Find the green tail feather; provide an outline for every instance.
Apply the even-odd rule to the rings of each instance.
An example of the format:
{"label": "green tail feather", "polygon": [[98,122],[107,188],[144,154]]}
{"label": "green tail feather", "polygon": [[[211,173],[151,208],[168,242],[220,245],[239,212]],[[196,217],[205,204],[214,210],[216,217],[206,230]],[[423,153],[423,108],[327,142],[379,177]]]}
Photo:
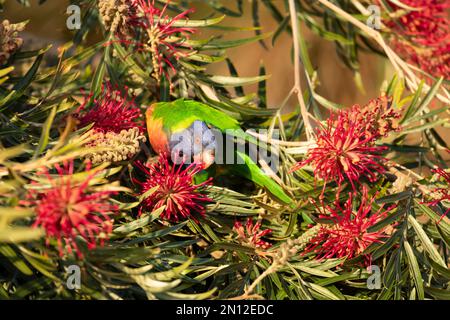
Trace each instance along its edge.
{"label": "green tail feather", "polygon": [[238,159],[241,158],[240,163],[244,162],[246,164],[231,165],[229,169],[234,172],[252,181],[258,185],[265,188],[274,196],[286,204],[293,204],[293,200],[286,194],[280,185],[279,185],[271,178],[266,174],[263,171],[249,156],[242,152],[236,151]]}

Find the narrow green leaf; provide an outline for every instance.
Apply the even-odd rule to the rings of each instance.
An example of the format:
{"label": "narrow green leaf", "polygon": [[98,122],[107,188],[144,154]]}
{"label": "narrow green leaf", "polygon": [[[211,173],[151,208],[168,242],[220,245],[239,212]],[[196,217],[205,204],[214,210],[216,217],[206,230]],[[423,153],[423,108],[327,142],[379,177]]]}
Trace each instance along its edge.
{"label": "narrow green leaf", "polygon": [[410,272],[414,282],[417,291],[417,295],[419,300],[423,300],[424,298],[424,292],[423,281],[418,263],[413,251],[410,245],[406,240],[404,243],[407,259],[408,257],[409,264],[408,262]]}
{"label": "narrow green leaf", "polygon": [[49,143],[50,135],[51,128],[56,114],[57,108],[56,104],[51,110],[49,115],[46,120],[43,126],[39,143],[37,148],[34,154],[34,159],[35,159],[44,151],[48,144]]}
{"label": "narrow green leaf", "polygon": [[[170,22],[172,27],[186,27],[193,28],[206,27],[220,23],[220,22],[227,16],[223,15],[218,17],[210,19],[199,20],[181,19],[177,20],[173,20]],[[155,16],[154,20],[156,24],[159,20],[159,18]],[[167,18],[162,18],[165,19]]]}
{"label": "narrow green leaf", "polygon": [[415,231],[418,237],[422,243],[424,248],[429,254],[432,259],[443,266],[447,266],[446,265],[443,259],[423,229],[417,221],[412,215],[408,215],[408,221]]}

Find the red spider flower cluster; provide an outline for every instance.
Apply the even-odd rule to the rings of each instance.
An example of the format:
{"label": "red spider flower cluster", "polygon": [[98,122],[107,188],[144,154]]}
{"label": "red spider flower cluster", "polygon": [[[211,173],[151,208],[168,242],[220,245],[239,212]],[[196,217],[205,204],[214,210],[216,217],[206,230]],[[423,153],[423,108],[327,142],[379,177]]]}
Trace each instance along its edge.
{"label": "red spider flower cluster", "polygon": [[369,199],[367,188],[363,187],[361,202],[357,211],[353,211],[353,200],[354,194],[350,193],[348,199],[342,207],[338,201],[335,202],[334,207],[326,206],[325,210],[328,214],[319,217],[331,223],[321,225],[317,233],[311,240],[304,252],[315,252],[318,259],[339,258],[346,258],[350,259],[360,255],[373,243],[382,242],[382,239],[386,237],[385,228],[377,231],[369,232],[368,229],[387,216],[388,212],[394,208],[394,206],[385,210],[381,207],[377,212],[372,212],[372,205],[375,198]]}
{"label": "red spider flower cluster", "polygon": [[[87,243],[88,249],[94,249],[98,243],[102,246],[112,231],[113,222],[109,215],[116,212],[119,208],[110,202],[110,196],[116,193],[109,191],[89,192],[89,182],[93,179],[93,174],[89,176],[80,184],[73,180],[74,163],[70,161],[62,166],[55,165],[58,175],[57,177],[52,176],[46,168],[40,174],[48,179],[50,187],[34,188],[28,190],[26,200],[22,201],[23,205],[33,207],[37,216],[34,226],[43,228],[46,233],[48,246],[50,238],[56,239],[60,255],[63,256],[65,251],[70,254],[75,251],[81,259],[82,255],[75,241],[76,237],[82,237]],[[89,163],[86,170],[90,170]]]}
{"label": "red spider flower cluster", "polygon": [[[434,191],[432,197],[433,195],[434,200],[428,202],[429,205],[434,206],[444,201],[446,201],[450,202],[450,172],[448,172],[441,168],[436,168],[438,169],[431,170],[435,173],[442,179],[443,179],[446,185],[445,187],[436,188]],[[450,208],[449,207],[441,217],[439,221],[439,222],[450,212]]]}
{"label": "red spider flower cluster", "polygon": [[144,127],[140,109],[135,104],[133,99],[129,100],[126,95],[119,90],[113,88],[109,82],[102,86],[102,91],[98,98],[91,103],[92,96],[85,97],[85,101],[76,112],[74,117],[78,120],[78,125],[82,127],[89,125],[93,125],[88,146],[98,147],[98,151],[91,152],[84,157],[94,164],[108,162],[115,162],[128,160],[138,153],[141,149],[141,142],[145,142]]}
{"label": "red spider flower cluster", "polygon": [[145,166],[139,163],[137,164],[146,175],[146,179],[144,182],[134,181],[141,185],[142,195],[151,189],[158,186],[157,190],[148,196],[143,200],[141,209],[152,211],[165,206],[163,211],[159,217],[171,221],[177,221],[191,217],[193,212],[205,215],[205,210],[204,203],[213,201],[203,193],[206,186],[210,184],[211,179],[198,184],[193,183],[194,175],[203,170],[203,166],[196,163],[193,163],[186,167],[182,164],[177,166],[170,163],[169,160],[170,156],[166,154],[161,154],[158,162]]}
{"label": "red spider flower cluster", "polygon": [[78,109],[75,114],[75,118],[79,121],[79,126],[83,127],[93,123],[93,130],[104,133],[109,132],[119,133],[123,130],[127,130],[135,128],[139,128],[140,133],[144,131],[144,127],[140,109],[135,105],[134,100],[128,100],[127,96],[119,90],[114,89],[110,83],[107,83],[102,86],[102,90],[98,98],[93,101],[93,105],[88,109],[87,108],[88,103],[91,99],[90,95],[85,97],[85,101]]}
{"label": "red spider flower cluster", "polygon": [[384,95],[378,98],[372,100],[366,105],[362,107],[358,105],[354,105],[350,110],[346,111],[348,114],[348,118],[358,122],[365,126],[365,130],[372,136],[375,138],[379,138],[387,136],[387,134],[393,131],[397,131],[400,129],[399,120],[401,117],[401,113],[395,110],[392,106],[392,97],[388,97]]}
{"label": "red spider flower cluster", "polygon": [[261,239],[265,236],[271,233],[273,231],[270,229],[261,230],[261,222],[253,223],[253,219],[249,218],[244,227],[240,221],[236,221],[234,225],[234,229],[238,236],[238,240],[242,243],[249,246],[256,248],[267,249],[271,247],[271,244]]}
{"label": "red spider flower cluster", "polygon": [[173,17],[169,17],[166,13],[169,2],[160,10],[155,5],[155,0],[135,0],[134,2],[137,7],[137,14],[131,18],[131,24],[141,30],[145,35],[143,43],[138,44],[141,50],[150,51],[152,55],[152,62],[154,70],[154,76],[158,81],[161,74],[168,74],[164,69],[164,65],[169,66],[176,74],[176,70],[172,62],[173,58],[177,59],[181,56],[185,56],[188,54],[182,50],[188,48],[185,42],[196,29],[184,26],[179,26],[179,22],[187,19],[187,15],[193,12],[193,9],[187,10]]}
{"label": "red spider flower cluster", "polygon": [[[444,79],[450,79],[450,22],[448,12],[450,4],[447,0],[402,0],[402,3],[418,10],[412,10],[405,14],[395,21],[387,21],[386,24],[393,32],[392,47],[408,62],[417,65],[419,68],[436,77],[444,77]],[[393,9],[402,9],[393,2],[389,1],[389,3]]]}
{"label": "red spider flower cluster", "polygon": [[355,191],[356,188],[355,183],[359,181],[361,177],[365,177],[372,181],[376,180],[376,173],[382,173],[386,170],[381,163],[385,160],[380,154],[387,148],[379,146],[375,146],[375,142],[379,135],[374,133],[367,128],[371,126],[371,121],[370,117],[365,120],[354,116],[355,110],[351,111],[340,111],[337,115],[333,115],[327,120],[327,124],[318,129],[316,133],[316,145],[308,150],[305,160],[296,164],[292,169],[294,171],[308,164],[312,165],[315,177],[325,180],[323,192],[327,183],[335,180],[340,187],[344,181],[348,180]]}

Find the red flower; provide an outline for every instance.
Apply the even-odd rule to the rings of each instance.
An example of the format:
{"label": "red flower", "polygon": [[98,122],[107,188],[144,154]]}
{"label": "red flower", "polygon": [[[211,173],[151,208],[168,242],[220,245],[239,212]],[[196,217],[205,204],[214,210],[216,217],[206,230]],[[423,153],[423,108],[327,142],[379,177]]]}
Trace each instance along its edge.
{"label": "red flower", "polygon": [[92,124],[94,130],[105,133],[110,132],[119,133],[123,130],[132,129],[138,127],[141,133],[145,130],[142,122],[140,109],[135,105],[134,100],[128,100],[125,94],[118,90],[113,89],[113,86],[109,83],[105,83],[107,84],[102,86],[102,91],[99,97],[95,99],[92,106],[87,110],[87,106],[91,96],[86,97],[83,105],[79,107],[74,117],[79,120],[79,126],[82,127]]}
{"label": "red flower", "polygon": [[412,45],[407,42],[396,39],[391,42],[392,48],[407,62],[418,67],[422,70],[434,77],[442,77],[447,80],[450,79],[450,44],[443,45],[442,47],[436,48],[428,47],[430,48],[418,48]]}
{"label": "red flower", "polygon": [[367,132],[374,137],[374,139],[383,137],[392,131],[396,131],[400,130],[399,121],[401,114],[392,108],[392,98],[385,96],[383,96],[376,99],[371,100],[368,104],[362,107],[358,105],[354,105],[350,110],[342,111],[348,113],[347,117],[364,125]]}
{"label": "red flower", "polygon": [[153,211],[164,206],[166,207],[161,214],[160,218],[172,221],[177,221],[191,217],[193,212],[200,213],[201,215],[205,214],[204,202],[211,202],[212,200],[202,193],[208,184],[209,186],[211,179],[197,185],[193,181],[194,175],[203,170],[203,166],[195,163],[192,164],[183,169],[183,164],[176,166],[169,163],[169,156],[166,154],[161,154],[158,162],[145,166],[139,163],[137,164],[147,176],[144,182],[134,181],[141,185],[142,190],[142,194],[157,186],[160,188],[145,198],[142,203],[144,210]]}
{"label": "red flower", "polygon": [[179,59],[180,56],[187,56],[182,50],[188,48],[185,42],[191,34],[195,32],[194,28],[176,26],[177,22],[187,19],[187,15],[193,11],[193,9],[187,10],[173,17],[169,17],[166,13],[169,2],[166,3],[162,10],[155,8],[155,0],[135,0],[138,14],[132,18],[132,24],[138,27],[146,36],[146,42],[139,45],[145,49],[149,49],[152,54],[152,62],[155,76],[158,80],[160,75],[165,73],[163,64],[167,64],[175,73],[176,71],[172,62],[172,58]]}
{"label": "red flower", "polygon": [[305,251],[308,252],[315,252],[318,259],[339,258],[346,258],[350,259],[359,255],[368,247],[373,243],[382,242],[383,237],[386,237],[385,228],[377,231],[369,232],[368,229],[387,216],[387,213],[395,207],[391,207],[384,211],[382,207],[376,212],[372,213],[372,205],[374,198],[369,200],[367,190],[364,186],[360,205],[357,211],[353,211],[353,198],[354,194],[349,193],[349,197],[343,207],[336,201],[334,207],[326,206],[324,210],[330,213],[327,215],[320,216],[332,224],[325,224],[320,228],[318,232],[311,240]]}
{"label": "red flower", "polygon": [[[431,170],[435,173],[442,179],[446,182],[446,187],[444,187],[436,188],[433,195],[435,199],[432,201],[428,202],[429,205],[434,206],[435,206],[443,201],[449,201],[450,203],[450,192],[449,188],[450,184],[450,173],[445,171],[441,168]],[[441,217],[439,221],[439,222],[450,212],[450,208],[449,207]]]}
{"label": "red flower", "polygon": [[[414,64],[434,76],[439,77],[443,76],[445,80],[450,78],[450,22],[448,15],[449,2],[445,0],[402,0],[402,3],[410,7],[417,8],[418,10],[411,11],[394,21],[386,21],[386,25],[390,27],[393,33],[392,45],[396,51],[410,63]],[[392,2],[388,2],[394,10],[401,9]]]}
{"label": "red flower", "polygon": [[[112,204],[108,198],[115,193],[110,191],[93,192],[89,192],[89,182],[93,178],[93,174],[87,177],[82,183],[78,183],[72,180],[72,176],[74,168],[73,160],[63,166],[55,165],[58,174],[57,178],[51,176],[46,168],[41,174],[49,180],[50,188],[29,189],[26,201],[22,201],[22,204],[34,207],[37,216],[34,226],[41,227],[45,230],[47,238],[47,246],[49,243],[49,238],[56,238],[61,257],[64,253],[64,248],[69,253],[75,251],[81,259],[82,255],[77,245],[75,240],[78,236],[84,239],[87,243],[89,249],[95,248],[98,241],[102,247],[108,235],[112,230],[113,223],[108,214],[116,212],[118,207]],[[88,165],[87,170],[90,170],[90,165]]]}
{"label": "red flower", "polygon": [[238,234],[238,239],[244,244],[257,248],[267,249],[271,247],[271,244],[261,239],[265,236],[271,233],[273,231],[270,229],[260,230],[261,226],[261,222],[257,222],[254,226],[253,219],[249,218],[244,228],[241,222],[237,221],[235,222],[234,227],[235,232]]}
{"label": "red flower", "polygon": [[[448,32],[449,25],[448,14],[447,10],[450,6],[447,0],[402,0],[402,3],[417,10],[410,11],[399,18],[400,25],[395,23],[395,21],[389,21],[388,24],[396,31],[400,31],[404,35],[411,37],[415,43],[425,46],[439,47],[443,40],[448,42],[449,36]],[[391,7],[396,10],[401,8],[391,1],[388,0]]]}
{"label": "red flower", "polygon": [[296,164],[292,169],[294,171],[308,164],[313,165],[315,178],[322,178],[325,182],[323,190],[328,182],[336,181],[340,187],[345,180],[350,182],[354,190],[356,189],[355,182],[358,182],[362,176],[368,177],[369,181],[376,181],[376,172],[383,173],[386,169],[379,163],[385,159],[379,154],[386,149],[385,147],[375,146],[374,142],[377,137],[367,129],[367,122],[361,121],[353,118],[349,112],[341,111],[336,118],[332,115],[327,121],[327,126],[319,129],[316,136],[317,136],[316,146],[310,149],[307,153],[307,159]]}

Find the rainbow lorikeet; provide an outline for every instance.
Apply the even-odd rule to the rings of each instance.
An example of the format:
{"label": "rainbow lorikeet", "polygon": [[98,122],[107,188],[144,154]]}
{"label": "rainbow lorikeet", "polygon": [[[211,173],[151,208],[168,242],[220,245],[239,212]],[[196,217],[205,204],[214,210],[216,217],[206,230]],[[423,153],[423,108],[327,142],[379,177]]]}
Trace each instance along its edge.
{"label": "rainbow lorikeet", "polygon": [[[149,140],[152,147],[158,154],[169,153],[173,162],[184,163],[191,161],[203,164],[206,169],[213,165],[222,169],[216,171],[233,173],[242,176],[267,190],[271,194],[284,203],[292,205],[293,201],[275,181],[266,174],[242,148],[234,148],[233,144],[236,138],[240,139],[256,146],[258,142],[255,138],[242,130],[237,120],[226,114],[207,105],[191,100],[179,99],[173,102],[162,102],[151,105],[146,112],[146,118]],[[218,153],[223,153],[219,160]],[[223,161],[224,155],[228,161]]]}

